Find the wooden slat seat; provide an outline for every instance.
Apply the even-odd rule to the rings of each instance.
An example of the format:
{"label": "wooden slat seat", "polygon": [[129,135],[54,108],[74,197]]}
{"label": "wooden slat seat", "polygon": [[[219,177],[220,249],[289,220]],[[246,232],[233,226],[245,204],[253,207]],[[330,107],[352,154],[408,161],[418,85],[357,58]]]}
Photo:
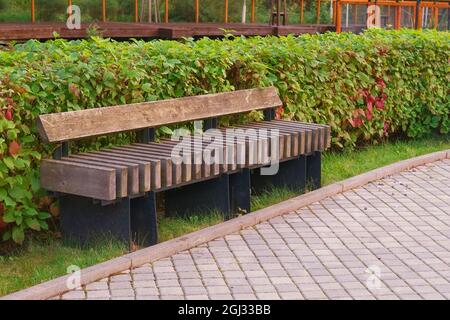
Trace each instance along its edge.
{"label": "wooden slat seat", "polygon": [[[44,115],[39,117],[38,128],[43,142],[60,144],[53,159],[44,159],[41,164],[41,183],[43,188],[61,195],[62,227],[67,235],[88,240],[92,229],[79,222],[74,216],[80,215],[79,211],[91,212],[93,216],[83,215],[84,224],[95,224],[97,232],[104,231],[111,232],[124,239],[129,238],[147,243],[155,243],[156,221],[155,193],[164,191],[166,213],[196,211],[205,203],[207,207],[228,212],[250,209],[250,189],[272,183],[305,187],[308,180],[313,180],[315,188],[320,184],[320,153],[330,147],[331,135],[329,126],[273,119],[274,109],[282,105],[276,89],[270,87],[207,95]],[[70,141],[136,130],[139,141],[131,144],[72,154],[68,150]],[[188,122],[206,119],[205,125],[216,129],[177,139],[162,138],[158,142],[151,138],[154,129],[160,126]],[[249,112],[254,110],[265,110],[265,120],[227,127],[219,127],[215,125],[219,116]],[[280,173],[274,178],[259,176],[254,169],[269,167],[278,161]],[[151,233],[145,226],[151,225]]]}
{"label": "wooden slat seat", "polygon": [[[248,135],[238,134],[237,137],[241,137],[245,143],[240,147],[240,151],[246,159],[243,165],[238,165],[238,138],[234,141],[224,141],[221,145],[217,144],[214,149],[221,154],[221,158],[225,157],[232,158],[232,161],[209,165],[204,162],[202,155],[209,143],[204,141],[200,148],[194,149],[194,142],[192,137],[192,152],[189,156],[191,163],[187,163],[181,157],[171,157],[172,149],[181,142],[164,139],[160,142],[139,143],[91,152],[81,153],[60,159],[60,165],[68,163],[95,165],[116,170],[117,190],[113,193],[120,197],[132,196],[150,191],[155,191],[174,187],[178,185],[216,176],[223,173],[232,172],[243,167],[256,167],[268,164],[271,144],[269,137],[258,142],[258,135]],[[240,125],[233,128],[245,130],[251,129],[258,130],[279,130],[279,152],[280,162],[302,155],[317,151],[322,151],[329,147],[329,140],[330,134],[328,126],[314,125],[291,121],[276,120],[255,122],[244,125]],[[62,192],[49,185],[45,185],[49,190]],[[231,128],[220,128],[226,138],[226,131]],[[99,200],[115,200],[109,197]],[[44,169],[45,176],[48,167],[47,165]],[[203,162],[198,164],[199,158]],[[58,159],[51,162],[57,163]],[[100,198],[96,194],[94,198]],[[88,169],[86,174],[91,173]]]}

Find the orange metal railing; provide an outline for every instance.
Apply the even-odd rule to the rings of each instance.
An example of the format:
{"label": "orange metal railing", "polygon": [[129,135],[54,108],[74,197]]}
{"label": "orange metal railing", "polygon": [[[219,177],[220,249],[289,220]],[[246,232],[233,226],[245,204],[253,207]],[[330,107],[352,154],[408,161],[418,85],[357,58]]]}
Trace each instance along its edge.
{"label": "orange metal railing", "polygon": [[[139,5],[142,0],[134,0],[134,19],[136,23],[141,21],[140,14]],[[256,16],[256,0],[250,0],[250,9],[251,7],[250,22],[255,24]],[[195,23],[200,23],[200,14],[201,0],[195,0],[194,7],[195,5]],[[228,24],[229,21],[229,8],[230,0],[221,0],[224,1],[224,16],[223,21]],[[164,22],[168,24],[170,16],[169,7],[169,0],[164,0]],[[101,3],[102,21],[105,22],[107,21],[107,0],[102,0]],[[36,22],[36,1],[40,0],[30,0],[31,9],[31,19],[33,23]],[[303,23],[304,19],[305,4],[305,0],[299,0],[300,16],[300,23]],[[322,0],[310,0],[312,1],[316,1],[317,13],[317,24],[320,20],[321,5],[320,4]],[[149,21],[151,22],[152,9],[149,5],[149,14],[150,16]],[[281,0],[274,0],[278,3],[277,7],[280,7]],[[68,0],[68,7],[72,4],[72,0]],[[324,0],[329,1],[331,0]]]}
{"label": "orange metal railing", "polygon": [[450,10],[450,2],[438,1],[403,1],[381,0],[376,1],[360,0],[336,0],[335,6],[335,18],[336,32],[342,32],[342,9],[343,5],[364,6],[375,5],[380,7],[385,6],[389,8],[394,8],[395,12],[394,19],[394,23],[393,28],[398,29],[402,28],[401,18],[401,12],[402,8],[413,8],[414,27],[420,30],[423,26],[422,20],[423,16],[423,9],[428,8],[432,9],[433,25],[434,28],[438,28],[438,19],[440,10]]}
{"label": "orange metal railing", "polygon": [[[370,5],[375,5],[381,7],[386,6],[390,11],[392,7],[394,11],[394,21],[393,26],[396,30],[402,27],[401,14],[403,8],[409,8],[413,14],[414,18],[414,27],[419,29],[422,28],[422,14],[425,7],[431,9],[431,20],[436,29],[438,26],[438,18],[441,10],[448,10],[446,15],[450,15],[450,1],[419,1],[385,0],[309,0],[316,1],[316,23],[319,24],[321,15],[321,2],[331,3],[332,11],[332,20],[336,27],[336,32],[341,32],[343,28],[342,24],[343,8],[344,5],[353,5],[353,17],[356,22],[357,17],[363,17],[367,15],[366,11],[357,8]],[[298,0],[298,7],[300,12],[298,21],[300,24],[304,23],[305,9],[305,4],[307,0]],[[134,22],[143,22],[140,16],[139,4],[145,0],[134,0]],[[169,4],[169,0],[158,0],[164,3],[164,22],[168,23],[170,19]],[[237,1],[235,0],[222,0],[224,3],[224,14],[223,21],[229,23],[229,7],[230,1]],[[200,23],[201,0],[195,0],[195,23]],[[249,0],[251,7],[251,14],[250,19],[251,23],[255,23],[256,7],[256,0]],[[36,0],[30,0],[31,12],[31,22],[36,22]],[[107,0],[102,0],[102,21],[107,22]],[[149,22],[152,22],[152,13],[151,2],[149,2]],[[273,0],[277,8],[281,8],[282,0]],[[68,0],[68,6],[72,4],[73,0]],[[161,22],[157,18],[155,22]],[[346,12],[347,16],[348,21],[348,12]]]}

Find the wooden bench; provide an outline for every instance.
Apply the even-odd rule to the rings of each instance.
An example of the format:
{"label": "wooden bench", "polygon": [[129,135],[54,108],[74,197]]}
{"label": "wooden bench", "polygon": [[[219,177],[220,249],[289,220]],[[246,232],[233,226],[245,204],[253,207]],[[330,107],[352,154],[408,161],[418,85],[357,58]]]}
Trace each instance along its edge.
{"label": "wooden bench", "polygon": [[[38,119],[38,129],[44,143],[58,144],[52,159],[43,160],[41,164],[41,186],[60,197],[61,225],[63,237],[83,243],[102,234],[109,233],[124,241],[147,245],[157,243],[156,193],[164,192],[166,214],[186,214],[208,210],[216,210],[225,214],[228,219],[238,212],[249,212],[251,191],[258,192],[272,185],[305,188],[308,182],[312,188],[320,188],[321,168],[321,153],[330,146],[331,136],[328,126],[280,120],[274,120],[275,109],[282,104],[275,88],[270,87],[231,92],[77,111],[42,115]],[[75,154],[69,152],[69,141],[102,136],[129,131],[136,131],[137,143]],[[155,127],[203,120],[203,129],[215,129],[178,142],[168,138],[155,142]],[[254,122],[230,128],[217,128],[218,117],[249,112],[254,110],[264,110],[265,121]],[[263,175],[261,169],[275,163],[276,150],[279,156],[279,168],[276,175]],[[191,152],[174,156],[174,148],[190,148]],[[201,141],[219,134],[225,134],[222,140]],[[226,161],[208,161],[205,155]],[[264,132],[272,134],[265,137]]]}

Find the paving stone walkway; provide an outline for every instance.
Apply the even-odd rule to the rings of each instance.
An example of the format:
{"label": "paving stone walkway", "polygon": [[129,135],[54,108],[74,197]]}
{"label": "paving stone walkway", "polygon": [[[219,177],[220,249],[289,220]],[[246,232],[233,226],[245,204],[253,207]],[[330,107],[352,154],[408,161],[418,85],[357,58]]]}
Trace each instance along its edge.
{"label": "paving stone walkway", "polygon": [[88,285],[80,290],[70,292],[55,298],[70,299],[417,299],[450,299],[450,160],[443,160],[402,173],[326,199],[302,209],[268,221],[159,261]]}

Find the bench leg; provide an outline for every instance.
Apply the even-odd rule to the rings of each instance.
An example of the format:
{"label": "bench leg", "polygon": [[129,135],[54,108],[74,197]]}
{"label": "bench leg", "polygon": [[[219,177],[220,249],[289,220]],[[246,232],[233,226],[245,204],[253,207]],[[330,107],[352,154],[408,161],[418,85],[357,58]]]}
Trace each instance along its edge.
{"label": "bench leg", "polygon": [[250,182],[251,180],[250,173],[250,169],[244,169],[239,172],[229,175],[230,195],[230,203],[231,215],[226,219],[232,218],[233,214],[240,213],[249,213],[251,210],[251,186]]}
{"label": "bench leg", "polygon": [[279,170],[276,175],[260,175],[260,169],[254,169],[251,178],[251,182],[252,190],[255,194],[259,194],[273,187],[280,188],[288,188],[298,190],[304,190],[306,185],[306,156],[300,156],[300,157],[280,163]]}
{"label": "bench leg", "polygon": [[309,187],[313,190],[315,190],[321,187],[321,152],[315,152],[311,155],[307,155],[306,166],[307,181],[308,187]]}
{"label": "bench leg", "polygon": [[131,233],[133,242],[139,246],[144,247],[150,246],[156,244],[158,239],[156,205],[155,192],[148,192],[145,196],[133,199],[131,199]]}
{"label": "bench leg", "polygon": [[207,212],[216,211],[222,213],[227,217],[230,213],[229,176],[225,174],[217,178],[196,183],[178,188],[165,191],[165,211],[167,216],[179,215],[184,216],[191,214],[195,215]]}
{"label": "bench leg", "polygon": [[131,239],[130,214],[130,199],[125,198],[116,203],[104,206],[99,203],[94,203],[92,199],[73,195],[63,195],[60,199],[60,207],[61,215],[60,220],[63,239],[78,244],[84,245],[91,241],[99,238],[103,236],[113,236],[118,240],[129,244]]}

